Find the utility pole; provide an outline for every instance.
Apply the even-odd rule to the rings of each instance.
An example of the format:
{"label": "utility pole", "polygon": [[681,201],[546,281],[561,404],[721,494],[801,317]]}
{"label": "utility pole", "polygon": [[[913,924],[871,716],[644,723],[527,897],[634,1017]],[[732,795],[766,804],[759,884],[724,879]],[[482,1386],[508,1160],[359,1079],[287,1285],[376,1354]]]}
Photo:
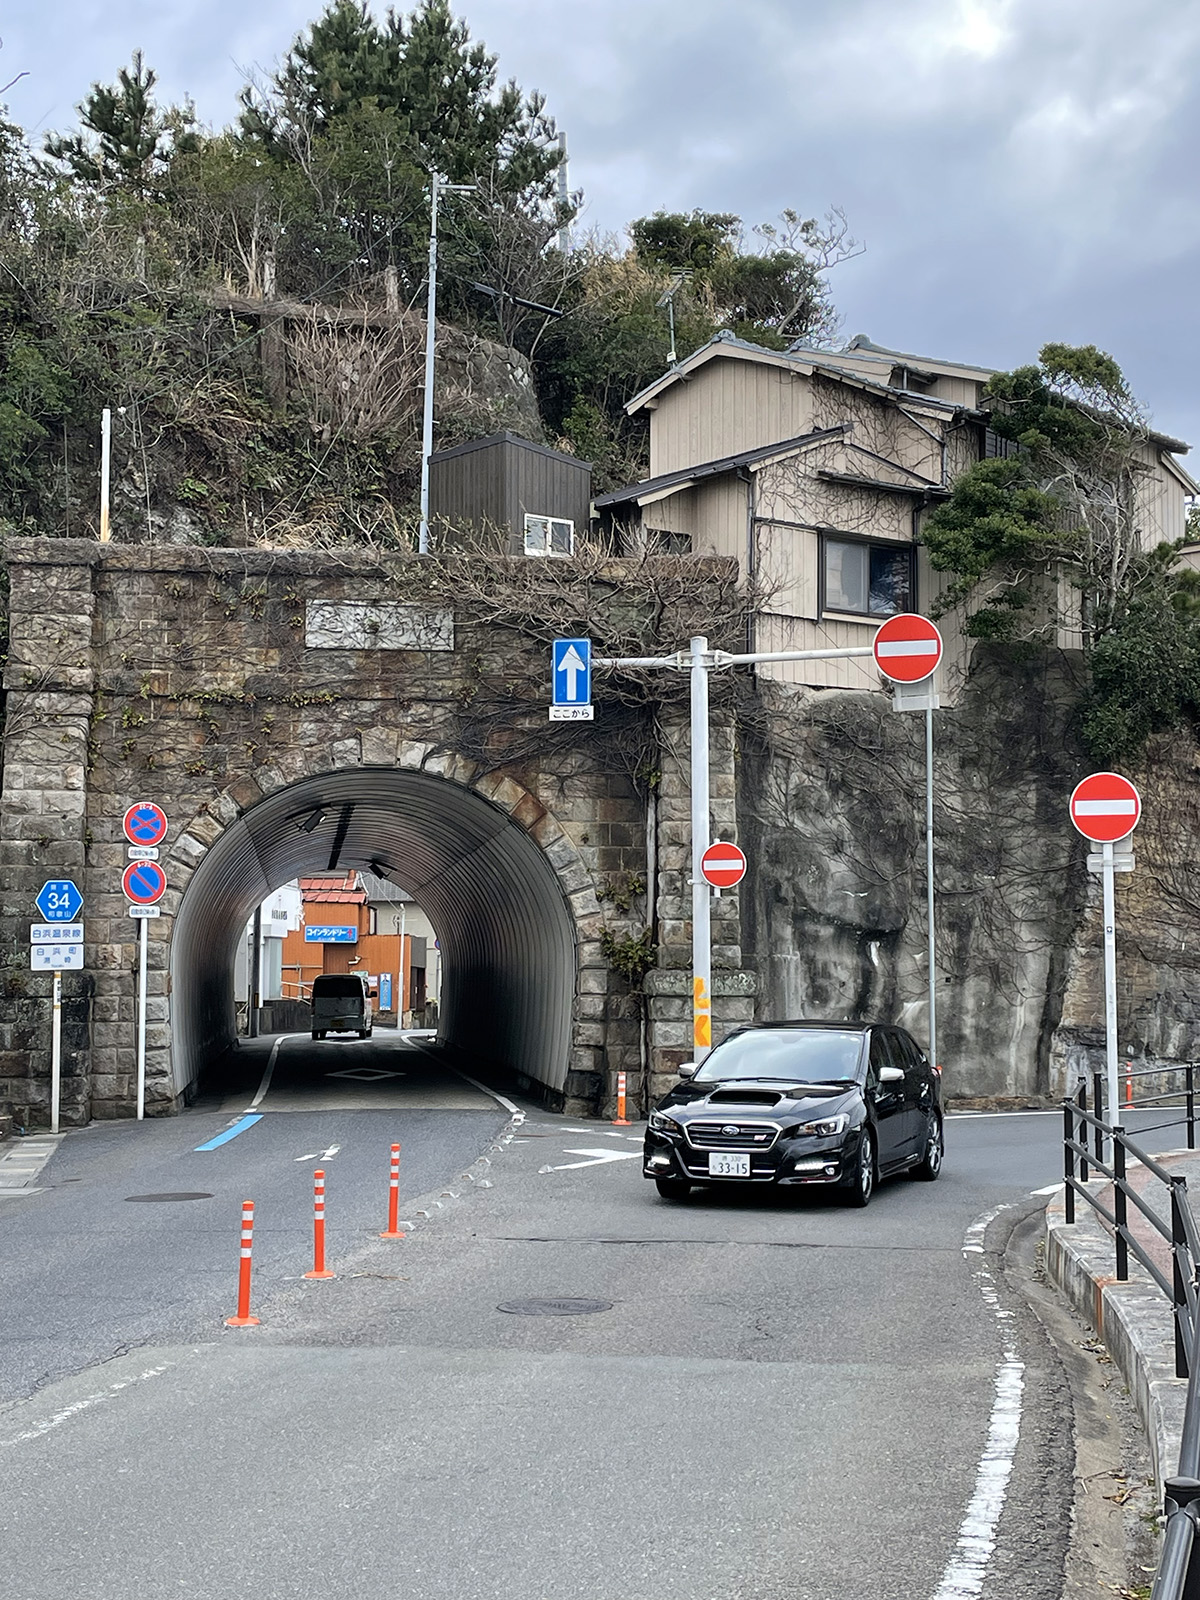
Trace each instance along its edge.
{"label": "utility pole", "polygon": [[250,958],[248,1023],[248,1036],[254,1038],[259,1036],[259,1017],[261,974],[262,904],[256,906],[252,922],[252,940]]}
{"label": "utility pole", "polygon": [[436,171],[431,174],[431,219],[429,243],[426,344],[425,351],[420,501],[419,554],[429,554],[429,493],[430,459],[433,449],[434,399],[434,372],[435,360],[439,198],[441,193],[462,193],[474,191],[475,185],[452,185]]}
{"label": "utility pole", "polygon": [[558,237],[559,250],[566,256],[570,247],[570,232],[569,225],[565,219],[569,204],[567,138],[566,131],[558,131],[558,141],[561,157],[557,171],[558,181],[558,197],[561,219]]}

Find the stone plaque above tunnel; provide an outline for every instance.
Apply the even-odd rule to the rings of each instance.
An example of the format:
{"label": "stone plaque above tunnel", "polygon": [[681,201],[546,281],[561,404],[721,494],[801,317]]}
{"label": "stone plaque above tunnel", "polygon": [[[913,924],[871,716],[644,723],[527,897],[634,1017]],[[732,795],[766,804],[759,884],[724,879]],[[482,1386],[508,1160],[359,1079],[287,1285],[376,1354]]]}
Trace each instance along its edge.
{"label": "stone plaque above tunnel", "polygon": [[310,601],[305,606],[305,642],[308,648],[320,649],[454,651],[454,621],[452,613],[392,602]]}

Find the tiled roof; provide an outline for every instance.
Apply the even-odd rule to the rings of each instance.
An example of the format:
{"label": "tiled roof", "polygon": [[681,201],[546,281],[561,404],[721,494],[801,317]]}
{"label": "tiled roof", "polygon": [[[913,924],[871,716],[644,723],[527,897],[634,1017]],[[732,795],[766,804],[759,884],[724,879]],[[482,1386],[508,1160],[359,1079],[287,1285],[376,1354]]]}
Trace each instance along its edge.
{"label": "tiled roof", "polygon": [[358,885],[357,874],[352,872],[347,874],[327,875],[299,878],[303,904],[321,903],[366,904],[367,895]]}

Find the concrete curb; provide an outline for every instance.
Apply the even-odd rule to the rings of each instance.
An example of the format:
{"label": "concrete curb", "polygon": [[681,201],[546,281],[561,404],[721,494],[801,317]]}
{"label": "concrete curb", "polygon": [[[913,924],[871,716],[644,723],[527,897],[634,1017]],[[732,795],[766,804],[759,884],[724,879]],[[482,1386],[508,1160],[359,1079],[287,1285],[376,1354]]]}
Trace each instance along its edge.
{"label": "concrete curb", "polygon": [[[1164,1478],[1177,1472],[1187,1381],[1175,1377],[1173,1310],[1159,1289],[1135,1260],[1130,1263],[1130,1280],[1121,1284],[1115,1277],[1115,1244],[1087,1203],[1077,1199],[1075,1225],[1067,1225],[1063,1189],[1049,1200],[1045,1214],[1045,1253],[1047,1277],[1083,1320],[1091,1324],[1108,1350],[1134,1400],[1147,1435],[1161,1503]],[[1100,1191],[1105,1180],[1093,1180],[1088,1187]]]}

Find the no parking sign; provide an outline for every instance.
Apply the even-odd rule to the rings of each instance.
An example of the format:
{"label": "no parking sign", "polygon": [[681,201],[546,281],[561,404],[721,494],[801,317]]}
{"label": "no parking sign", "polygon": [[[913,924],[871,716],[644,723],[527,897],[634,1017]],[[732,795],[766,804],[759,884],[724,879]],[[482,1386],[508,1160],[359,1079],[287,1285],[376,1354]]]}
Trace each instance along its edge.
{"label": "no parking sign", "polygon": [[158,845],[166,835],[168,827],[167,815],[156,803],[143,801],[130,806],[124,814],[123,830],[131,846],[153,847]]}
{"label": "no parking sign", "polygon": [[156,861],[134,861],[123,872],[122,885],[127,898],[134,908],[153,906],[166,891],[167,883],[165,872]]}

